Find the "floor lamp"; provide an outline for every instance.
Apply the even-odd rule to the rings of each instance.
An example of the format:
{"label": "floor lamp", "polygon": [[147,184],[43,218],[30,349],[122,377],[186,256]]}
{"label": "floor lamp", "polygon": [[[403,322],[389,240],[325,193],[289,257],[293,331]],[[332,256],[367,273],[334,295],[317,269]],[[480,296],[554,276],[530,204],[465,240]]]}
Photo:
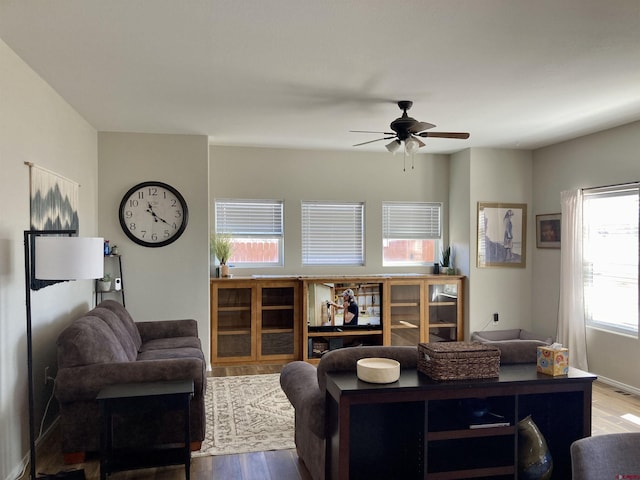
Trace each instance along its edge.
{"label": "floor lamp", "polygon": [[76,230],[25,230],[24,236],[25,281],[28,371],[29,411],[30,457],[30,480],[36,480],[36,465],[34,395],[32,328],[31,296],[32,284],[32,279],[45,280],[68,280],[95,279],[103,276],[104,260],[104,243],[102,238],[75,237]]}

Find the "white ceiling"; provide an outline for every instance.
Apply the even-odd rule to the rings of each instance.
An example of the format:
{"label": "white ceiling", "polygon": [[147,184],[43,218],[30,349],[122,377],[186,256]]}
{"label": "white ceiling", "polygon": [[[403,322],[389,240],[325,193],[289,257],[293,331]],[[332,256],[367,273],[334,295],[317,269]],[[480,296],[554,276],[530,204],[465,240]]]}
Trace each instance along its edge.
{"label": "white ceiling", "polygon": [[[470,140],[429,139],[421,152],[447,153],[471,147],[536,148],[640,119],[640,0],[120,0],[0,0],[0,37],[99,131],[208,134],[211,144],[342,149],[353,150],[353,144],[379,137],[348,130],[389,131],[389,123],[402,113],[393,102],[406,99],[415,101],[410,116],[437,125],[437,131],[469,131]],[[383,152],[385,141],[357,148]]]}

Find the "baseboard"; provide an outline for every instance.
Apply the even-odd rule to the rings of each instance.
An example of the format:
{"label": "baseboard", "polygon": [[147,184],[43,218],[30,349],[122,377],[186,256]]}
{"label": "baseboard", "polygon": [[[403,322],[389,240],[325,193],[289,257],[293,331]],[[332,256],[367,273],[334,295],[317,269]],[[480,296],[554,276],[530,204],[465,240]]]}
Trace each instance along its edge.
{"label": "baseboard", "polygon": [[602,376],[598,375],[597,380],[602,382],[615,388],[635,395],[640,396],[640,389]]}

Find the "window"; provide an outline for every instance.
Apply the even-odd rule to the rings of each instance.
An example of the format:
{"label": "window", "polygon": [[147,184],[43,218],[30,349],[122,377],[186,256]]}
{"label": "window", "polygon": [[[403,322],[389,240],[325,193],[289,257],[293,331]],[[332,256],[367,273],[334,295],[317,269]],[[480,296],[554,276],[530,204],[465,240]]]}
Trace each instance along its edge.
{"label": "window", "polygon": [[215,200],[215,207],[216,214],[215,223],[215,232],[228,234],[232,237],[233,252],[228,262],[235,266],[252,267],[282,266],[284,262],[283,247],[283,202],[275,200]]}
{"label": "window", "polygon": [[364,265],[364,203],[340,203],[302,202],[302,265]]}
{"label": "window", "polygon": [[441,213],[442,205],[438,203],[421,203],[383,202],[383,266],[415,266],[432,265],[439,260],[441,232]]}
{"label": "window", "polygon": [[638,331],[639,219],[639,184],[583,190],[583,252],[585,313],[587,325],[619,333],[629,334],[637,337]]}

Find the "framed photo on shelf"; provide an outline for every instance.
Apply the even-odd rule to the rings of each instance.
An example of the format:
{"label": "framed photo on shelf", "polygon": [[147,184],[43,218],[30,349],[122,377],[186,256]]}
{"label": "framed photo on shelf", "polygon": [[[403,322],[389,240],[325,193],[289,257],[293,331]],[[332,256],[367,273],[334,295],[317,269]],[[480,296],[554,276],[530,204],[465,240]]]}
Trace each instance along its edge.
{"label": "framed photo on shelf", "polygon": [[478,202],[477,229],[477,264],[478,268],[493,267],[507,267],[524,268],[526,264],[526,238],[527,204]]}
{"label": "framed photo on shelf", "polygon": [[537,248],[552,248],[559,249],[561,240],[561,215],[559,212],[554,214],[546,214],[536,215],[536,244]]}

